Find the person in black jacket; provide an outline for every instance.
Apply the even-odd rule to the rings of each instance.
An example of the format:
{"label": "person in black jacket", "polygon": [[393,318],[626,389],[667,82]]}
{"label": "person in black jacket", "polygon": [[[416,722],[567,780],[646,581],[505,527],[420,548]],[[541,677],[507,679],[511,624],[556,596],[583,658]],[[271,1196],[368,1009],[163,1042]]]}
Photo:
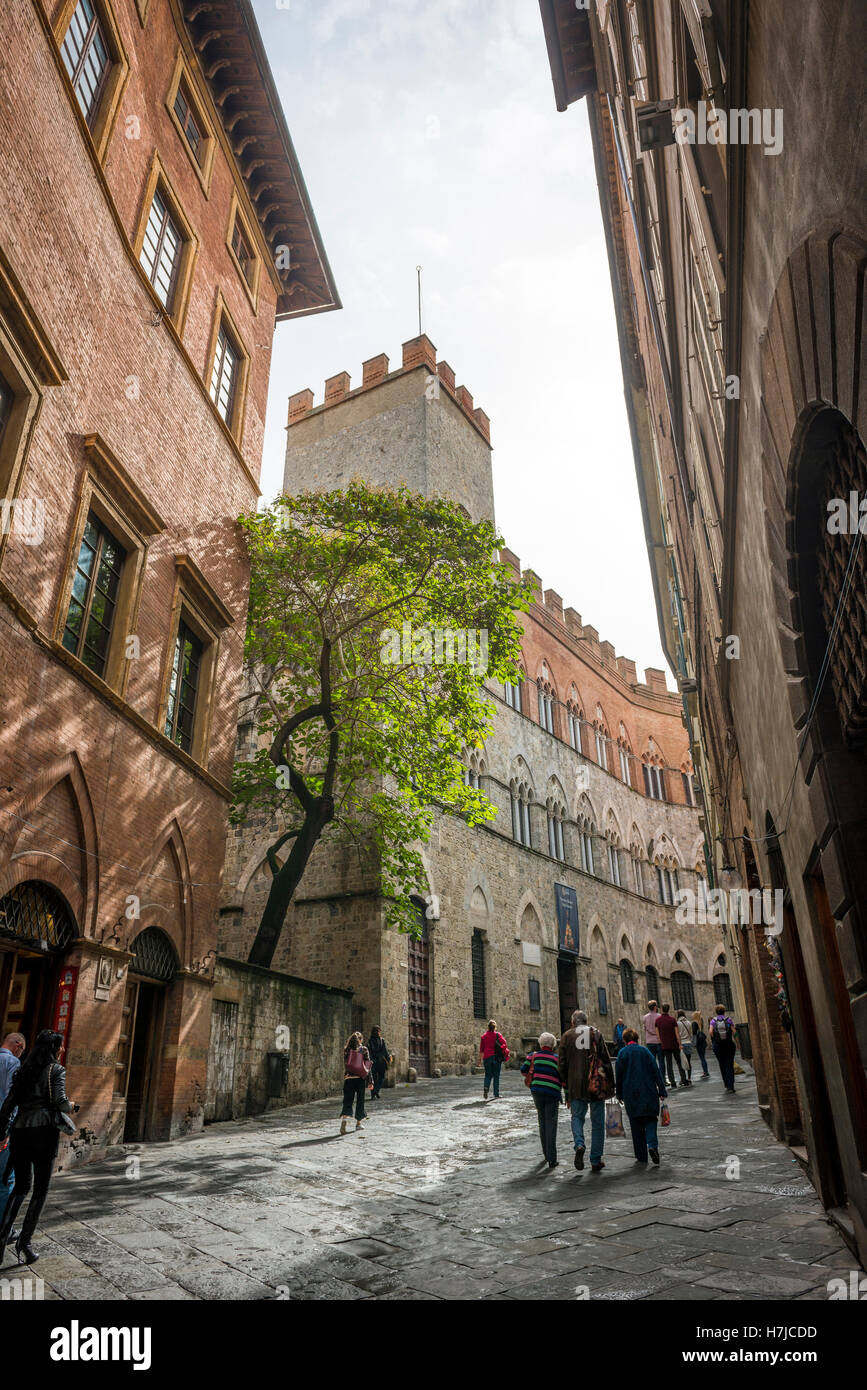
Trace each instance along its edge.
{"label": "person in black jacket", "polygon": [[390,1055],[387,1043],[383,1037],[379,1025],[373,1025],[367,1046],[372,1063],[372,1076],[373,1086],[371,1099],[379,1099],[381,1088],[386,1076]]}
{"label": "person in black jacket", "polygon": [[15,1074],[9,1093],[0,1110],[0,1136],[6,1137],[13,1111],[17,1110],[10,1131],[11,1162],[15,1172],[15,1186],[8,1202],[0,1231],[0,1265],[3,1259],[15,1218],[33,1182],[33,1192],[15,1246],[18,1263],[33,1264],[39,1257],[30,1244],[47,1195],[58,1146],[60,1115],[77,1110],[67,1098],[65,1087],[65,1069],[57,1060],[62,1041],[62,1035],[45,1029],[37,1037],[32,1050]]}

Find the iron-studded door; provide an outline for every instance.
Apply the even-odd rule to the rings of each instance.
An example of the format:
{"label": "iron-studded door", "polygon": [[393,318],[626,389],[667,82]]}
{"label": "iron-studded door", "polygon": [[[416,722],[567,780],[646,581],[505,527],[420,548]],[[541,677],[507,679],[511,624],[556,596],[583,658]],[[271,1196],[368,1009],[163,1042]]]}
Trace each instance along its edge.
{"label": "iron-studded door", "polygon": [[211,1080],[214,1096],[213,1120],[217,1121],[231,1119],[233,1112],[233,1090],[238,1017],[238,1003],[226,1000],[213,1000],[209,1055]]}
{"label": "iron-studded door", "polygon": [[409,1063],[420,1075],[430,1075],[430,1007],[429,946],[426,921],[422,918],[422,939],[411,937],[408,944],[408,1041]]}

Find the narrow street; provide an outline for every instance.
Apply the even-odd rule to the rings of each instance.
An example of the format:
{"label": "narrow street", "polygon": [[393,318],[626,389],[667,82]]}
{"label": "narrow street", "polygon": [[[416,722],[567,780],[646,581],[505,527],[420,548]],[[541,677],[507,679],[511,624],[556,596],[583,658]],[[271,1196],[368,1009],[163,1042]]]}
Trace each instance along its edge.
{"label": "narrow street", "polygon": [[661,1168],[637,1169],[628,1137],[607,1143],[603,1174],[575,1173],[566,1111],[561,1109],[558,1169],[541,1168],[535,1112],[519,1073],[506,1071],[500,1101],[483,1103],[481,1077],[448,1078],[401,1085],[383,1094],[361,1133],[338,1134],[339,1099],[316,1102],[249,1121],[215,1125],[194,1139],[130,1148],[125,1156],[54,1179],[37,1243],[46,1299],[380,1299],[581,1298],[665,1300],[828,1299],[827,1280],[847,1276],[856,1263],[826,1219],[795,1158],[774,1140],[757,1112],[752,1079],[743,1075],[736,1098],[726,1097],[714,1067],[711,1079],[670,1094],[672,1126],[661,1132]]}

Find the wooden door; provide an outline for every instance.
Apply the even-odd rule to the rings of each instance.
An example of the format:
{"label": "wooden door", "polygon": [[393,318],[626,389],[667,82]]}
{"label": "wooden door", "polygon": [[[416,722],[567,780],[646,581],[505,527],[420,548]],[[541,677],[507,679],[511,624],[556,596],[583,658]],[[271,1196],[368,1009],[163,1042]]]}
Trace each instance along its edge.
{"label": "wooden door", "polygon": [[560,957],[557,962],[561,1033],[567,1031],[571,1026],[571,1015],[578,1007],[577,972],[574,959]]}
{"label": "wooden door", "polygon": [[430,991],[429,968],[429,943],[425,932],[422,939],[410,938],[408,945],[408,1038],[409,1064],[421,1075],[430,1075]]}
{"label": "wooden door", "polygon": [[226,1000],[213,1000],[209,1052],[209,1078],[210,1104],[206,1107],[214,1121],[231,1119],[233,1115],[233,1092],[239,1003]]}

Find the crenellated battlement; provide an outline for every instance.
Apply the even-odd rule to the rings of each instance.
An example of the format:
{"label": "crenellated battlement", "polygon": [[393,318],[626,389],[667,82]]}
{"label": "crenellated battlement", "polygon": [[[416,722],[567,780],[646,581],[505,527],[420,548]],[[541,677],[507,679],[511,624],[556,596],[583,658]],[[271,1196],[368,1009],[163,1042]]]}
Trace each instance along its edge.
{"label": "crenellated battlement", "polygon": [[490,446],[490,420],[484,410],[474,405],[472,394],[464,385],[457,385],[454,371],[446,361],[437,361],[435,347],[426,334],[422,334],[402,344],[402,366],[389,372],[389,357],[383,353],[362,362],[362,384],[352,390],[350,373],[343,370],[325,381],[323,402],[314,407],[314,393],[309,387],[290,395],[288,405],[288,426],[292,427],[300,421],[345,401],[361,395],[414,370],[425,368],[427,375],[426,392],[444,390],[486,442]]}

